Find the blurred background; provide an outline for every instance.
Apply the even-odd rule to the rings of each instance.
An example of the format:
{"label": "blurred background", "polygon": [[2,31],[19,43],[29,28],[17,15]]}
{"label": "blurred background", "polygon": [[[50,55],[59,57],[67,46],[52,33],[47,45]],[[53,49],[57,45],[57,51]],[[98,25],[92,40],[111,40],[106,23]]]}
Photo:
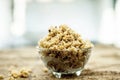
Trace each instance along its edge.
{"label": "blurred background", "polygon": [[47,32],[48,28],[52,25],[56,25],[58,26],[61,24],[66,24],[79,33],[84,37],[82,38],[88,39],[95,43],[110,44],[120,47],[120,0],[0,0],[0,49],[10,48],[28,46],[33,45],[31,46],[36,46],[39,39],[43,37]]}

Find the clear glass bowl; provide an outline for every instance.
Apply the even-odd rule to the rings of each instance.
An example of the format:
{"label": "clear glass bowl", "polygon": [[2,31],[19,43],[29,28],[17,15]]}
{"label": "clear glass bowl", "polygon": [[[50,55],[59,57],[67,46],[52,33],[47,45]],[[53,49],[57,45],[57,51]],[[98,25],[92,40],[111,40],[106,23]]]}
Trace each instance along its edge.
{"label": "clear glass bowl", "polygon": [[52,50],[44,48],[41,48],[37,47],[38,51],[38,54],[39,52],[41,58],[45,65],[53,74],[53,76],[54,74],[56,78],[61,78],[62,75],[67,74],[76,74],[78,76],[80,75],[89,58],[91,52],[91,48],[87,49],[81,50],[81,52],[70,51],[66,50],[61,51],[59,50]]}

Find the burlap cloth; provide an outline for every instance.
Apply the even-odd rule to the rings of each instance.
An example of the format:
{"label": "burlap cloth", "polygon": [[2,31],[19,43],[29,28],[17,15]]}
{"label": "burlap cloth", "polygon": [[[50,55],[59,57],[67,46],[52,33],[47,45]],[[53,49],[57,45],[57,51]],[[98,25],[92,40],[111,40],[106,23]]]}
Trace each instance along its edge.
{"label": "burlap cloth", "polygon": [[[79,77],[73,76],[75,75],[71,75],[63,76],[64,77],[60,80],[120,80],[120,49],[110,46],[97,45],[93,50],[93,53],[92,51],[91,56],[81,75]],[[39,54],[37,52],[36,48],[32,47],[26,47],[24,48],[19,48],[13,49],[1,50],[0,53],[0,75],[4,75],[4,80],[8,80],[9,76],[10,76],[9,72],[9,68],[10,69],[14,67],[14,69],[26,67],[24,68],[31,68],[32,70],[32,74],[28,77],[30,78],[22,78],[17,80],[58,80],[48,71],[47,70],[45,66],[44,66],[42,62],[39,58]]]}

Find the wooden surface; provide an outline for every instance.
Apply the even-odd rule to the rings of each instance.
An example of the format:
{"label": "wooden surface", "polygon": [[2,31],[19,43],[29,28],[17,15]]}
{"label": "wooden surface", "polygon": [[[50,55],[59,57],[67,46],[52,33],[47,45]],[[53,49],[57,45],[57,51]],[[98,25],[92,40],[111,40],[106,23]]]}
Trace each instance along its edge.
{"label": "wooden surface", "polygon": [[[120,49],[108,46],[95,46],[95,48],[94,48],[90,58],[89,61],[85,67],[85,68],[82,73],[81,76],[77,77],[73,75],[63,76],[64,77],[60,80],[120,80]],[[57,80],[51,73],[46,71],[46,67],[44,66],[42,62],[39,58],[39,56],[35,47],[26,47],[24,48],[19,48],[13,49],[1,50],[0,53],[0,75],[4,75],[4,80],[8,80],[9,76],[10,76],[9,71],[11,69],[17,69],[25,67],[26,68],[31,68],[32,70],[32,74],[28,77],[30,78],[22,78],[17,80]]]}

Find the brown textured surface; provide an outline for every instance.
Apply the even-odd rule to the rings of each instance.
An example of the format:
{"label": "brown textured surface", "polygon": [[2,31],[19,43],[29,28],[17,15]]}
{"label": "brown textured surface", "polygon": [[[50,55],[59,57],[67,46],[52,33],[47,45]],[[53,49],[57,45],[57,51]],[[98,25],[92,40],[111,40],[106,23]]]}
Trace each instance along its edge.
{"label": "brown textured surface", "polygon": [[[73,75],[69,75],[63,76],[64,77],[60,80],[120,80],[120,49],[108,46],[95,46],[95,48],[94,48],[91,56],[89,61],[85,67],[84,71],[82,72],[81,76],[77,77]],[[25,67],[28,68],[32,68],[32,70],[33,72],[29,78],[25,78],[17,79],[18,80],[58,80],[53,75],[48,72],[41,61],[38,56],[39,56],[34,47],[29,47],[25,48],[21,48],[5,50],[1,50],[0,53],[0,75],[4,75],[4,80],[8,80],[10,74],[9,73],[9,69],[12,68],[16,69]]]}

